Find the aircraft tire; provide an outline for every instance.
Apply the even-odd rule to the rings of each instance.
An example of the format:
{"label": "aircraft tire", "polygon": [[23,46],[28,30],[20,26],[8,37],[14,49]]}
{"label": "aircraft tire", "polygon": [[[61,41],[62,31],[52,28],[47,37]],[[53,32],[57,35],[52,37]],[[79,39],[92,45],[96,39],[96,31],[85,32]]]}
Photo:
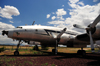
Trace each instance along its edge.
{"label": "aircraft tire", "polygon": [[15,51],[14,54],[15,56],[19,55],[19,51]]}
{"label": "aircraft tire", "polygon": [[52,49],[52,53],[58,52],[58,50],[56,49]]}
{"label": "aircraft tire", "polygon": [[78,50],[77,53],[79,55],[85,56],[86,55],[86,51],[84,50]]}

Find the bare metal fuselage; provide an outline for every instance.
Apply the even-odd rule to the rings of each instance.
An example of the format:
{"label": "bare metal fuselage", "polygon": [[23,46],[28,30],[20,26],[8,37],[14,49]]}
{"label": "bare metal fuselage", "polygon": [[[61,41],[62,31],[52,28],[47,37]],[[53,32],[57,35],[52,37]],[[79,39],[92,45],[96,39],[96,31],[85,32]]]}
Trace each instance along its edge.
{"label": "bare metal fuselage", "polygon": [[[61,32],[62,28],[50,27],[45,26],[47,27],[36,26],[35,27],[33,26],[24,26],[26,27],[21,26],[24,28],[20,29],[22,28],[15,28],[14,30],[10,30],[8,34],[8,37],[14,39],[28,41],[37,41],[42,43],[40,44],[47,44],[48,46],[53,45],[55,45],[56,41],[55,39],[60,32]],[[76,38],[77,35],[72,35],[67,33],[68,31],[67,29],[66,32],[62,35],[60,39],[59,44],[67,45],[69,41],[71,42],[82,43],[83,42]],[[92,37],[96,39],[100,39],[100,28],[97,28],[95,32],[92,36]],[[81,44],[79,45],[81,46],[83,45]],[[85,45],[87,44],[82,44]],[[76,45],[78,45],[77,43]]]}
{"label": "bare metal fuselage", "polygon": [[[15,30],[9,31],[8,36],[9,38],[17,39],[17,40],[37,41],[42,43],[46,43],[46,44],[55,44],[56,41],[55,41],[55,39],[62,29],[58,29],[56,28],[56,29],[55,28],[40,28],[40,27],[37,27],[37,28],[32,28],[32,29],[15,29]],[[72,36],[70,35],[70,36],[68,34],[65,33],[61,36],[61,38],[59,42],[60,44],[66,44],[68,40],[69,41],[70,39],[72,39]],[[52,34],[54,34],[52,35]],[[54,36],[53,36],[54,35]]]}

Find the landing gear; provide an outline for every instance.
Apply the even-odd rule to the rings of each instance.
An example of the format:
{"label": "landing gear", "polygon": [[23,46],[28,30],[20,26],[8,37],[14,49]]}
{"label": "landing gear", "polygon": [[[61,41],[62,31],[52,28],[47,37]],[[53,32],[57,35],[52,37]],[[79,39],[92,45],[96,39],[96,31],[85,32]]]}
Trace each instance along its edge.
{"label": "landing gear", "polygon": [[35,45],[33,49],[34,50],[38,51],[39,49],[37,45]]}
{"label": "landing gear", "polygon": [[57,55],[58,49],[57,51],[58,41],[56,39],[56,44],[55,49],[52,49],[52,53],[55,53],[53,54]]}
{"label": "landing gear", "polygon": [[15,51],[14,54],[15,56],[19,55],[19,51]]}
{"label": "landing gear", "polygon": [[15,56],[19,55],[19,51],[18,50],[21,40],[19,40],[19,42],[17,46],[16,51],[14,53]]}
{"label": "landing gear", "polygon": [[84,48],[82,46],[81,50],[78,50],[77,53],[79,55],[85,56],[86,55],[86,51],[82,49]]}
{"label": "landing gear", "polygon": [[52,53],[57,54],[58,50],[56,49],[52,49]]}

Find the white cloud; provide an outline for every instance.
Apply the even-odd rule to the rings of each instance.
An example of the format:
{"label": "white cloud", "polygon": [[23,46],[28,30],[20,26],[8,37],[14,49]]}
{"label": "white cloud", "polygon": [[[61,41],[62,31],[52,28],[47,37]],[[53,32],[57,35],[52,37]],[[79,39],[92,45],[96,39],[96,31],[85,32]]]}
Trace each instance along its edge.
{"label": "white cloud", "polygon": [[93,0],[93,2],[97,2],[99,0]]}
{"label": "white cloud", "polygon": [[2,36],[2,31],[5,30],[15,28],[13,25],[0,22],[0,44],[9,44],[13,43],[12,44],[17,42],[13,42],[13,40],[12,39],[7,37],[6,35],[4,36]]}
{"label": "white cloud", "polygon": [[5,36],[0,35],[0,44],[18,44],[16,42],[9,38],[5,35]]}
{"label": "white cloud", "polygon": [[63,8],[61,9],[57,9],[56,13],[57,15],[56,19],[57,18],[59,20],[64,20],[63,15],[66,15],[67,13]]}
{"label": "white cloud", "polygon": [[56,17],[54,16],[50,19],[54,20]]}
{"label": "white cloud", "polygon": [[41,26],[41,24],[38,25],[36,24],[33,26]]}
{"label": "white cloud", "polygon": [[[13,39],[7,37],[6,35],[2,36],[2,31],[5,30],[15,28],[12,24],[8,24],[1,22],[0,23],[0,44],[16,44],[17,46],[18,42],[19,41],[13,41]],[[25,43],[23,43],[23,45],[28,45]]]}
{"label": "white cloud", "polygon": [[61,6],[64,7],[64,5]]}
{"label": "white cloud", "polygon": [[13,21],[9,21],[11,23],[15,23]]}
{"label": "white cloud", "polygon": [[0,6],[0,16],[5,18],[12,19],[13,18],[12,15],[16,16],[20,15],[20,14],[19,10],[15,7],[13,6],[5,5],[4,8],[1,8]]}
{"label": "white cloud", "polygon": [[47,14],[47,18],[51,17],[50,16],[50,14]]}
{"label": "white cloud", "polygon": [[[52,16],[51,19],[53,20],[57,18],[59,20],[64,20],[63,15],[66,15],[67,13],[62,7],[61,9],[57,9],[57,11],[56,12],[52,12],[52,14],[56,14],[58,16]],[[49,14],[47,14],[47,18],[48,18],[52,15]]]}
{"label": "white cloud", "polygon": [[[90,23],[94,21],[94,20],[100,13],[100,3],[99,3],[95,5],[84,5],[84,3],[83,2],[79,2],[79,0],[74,0],[76,1],[70,0],[69,1],[71,2],[67,3],[71,6],[71,10],[70,8],[69,11],[70,17],[67,17],[65,20],[64,18],[62,22],[62,20],[57,21],[59,20],[54,21],[50,21],[47,23],[52,24],[58,27],[63,27],[61,28],[67,27],[68,29],[75,30],[81,32],[85,32],[85,30],[78,29],[73,27],[73,24],[78,24],[84,26],[86,26],[87,27]],[[61,14],[56,14],[59,15]],[[59,18],[58,16],[57,18]],[[63,18],[63,15],[62,16]]]}
{"label": "white cloud", "polygon": [[84,3],[82,2],[78,2],[78,4],[84,6]]}
{"label": "white cloud", "polygon": [[64,20],[63,16],[57,16],[57,19],[60,20]]}
{"label": "white cloud", "polygon": [[76,3],[80,0],[69,0],[71,4],[72,3]]}
{"label": "white cloud", "polygon": [[8,24],[0,22],[0,30],[8,29],[15,28],[12,24]]}
{"label": "white cloud", "polygon": [[63,8],[61,9],[57,9],[57,13],[56,11],[57,16],[67,15],[65,14],[67,14],[65,10]]}
{"label": "white cloud", "polygon": [[[98,5],[91,5],[93,6],[89,5],[85,5],[81,6],[79,4],[73,4],[76,6],[78,7],[76,7],[70,6],[73,8],[69,10],[71,11],[68,13],[72,16],[68,18],[67,17],[65,21],[67,25],[68,23],[71,30],[72,29],[83,32],[83,30],[75,29],[73,26],[72,28],[73,24],[78,24],[83,26],[87,26],[92,22],[93,22],[94,19],[99,15],[100,9],[99,10],[100,3],[96,4]],[[72,4],[68,4],[70,5],[74,5]]]}
{"label": "white cloud", "polygon": [[64,22],[65,21],[60,21],[59,20],[55,21],[47,22],[50,24],[54,24],[58,25],[59,24],[63,24]]}

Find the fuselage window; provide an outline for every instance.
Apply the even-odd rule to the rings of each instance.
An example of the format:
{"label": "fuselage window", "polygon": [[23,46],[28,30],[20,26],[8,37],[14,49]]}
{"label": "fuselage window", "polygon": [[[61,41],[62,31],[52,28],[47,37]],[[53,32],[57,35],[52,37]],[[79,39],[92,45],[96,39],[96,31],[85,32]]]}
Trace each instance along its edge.
{"label": "fuselage window", "polygon": [[39,30],[36,29],[35,31],[37,32]]}

